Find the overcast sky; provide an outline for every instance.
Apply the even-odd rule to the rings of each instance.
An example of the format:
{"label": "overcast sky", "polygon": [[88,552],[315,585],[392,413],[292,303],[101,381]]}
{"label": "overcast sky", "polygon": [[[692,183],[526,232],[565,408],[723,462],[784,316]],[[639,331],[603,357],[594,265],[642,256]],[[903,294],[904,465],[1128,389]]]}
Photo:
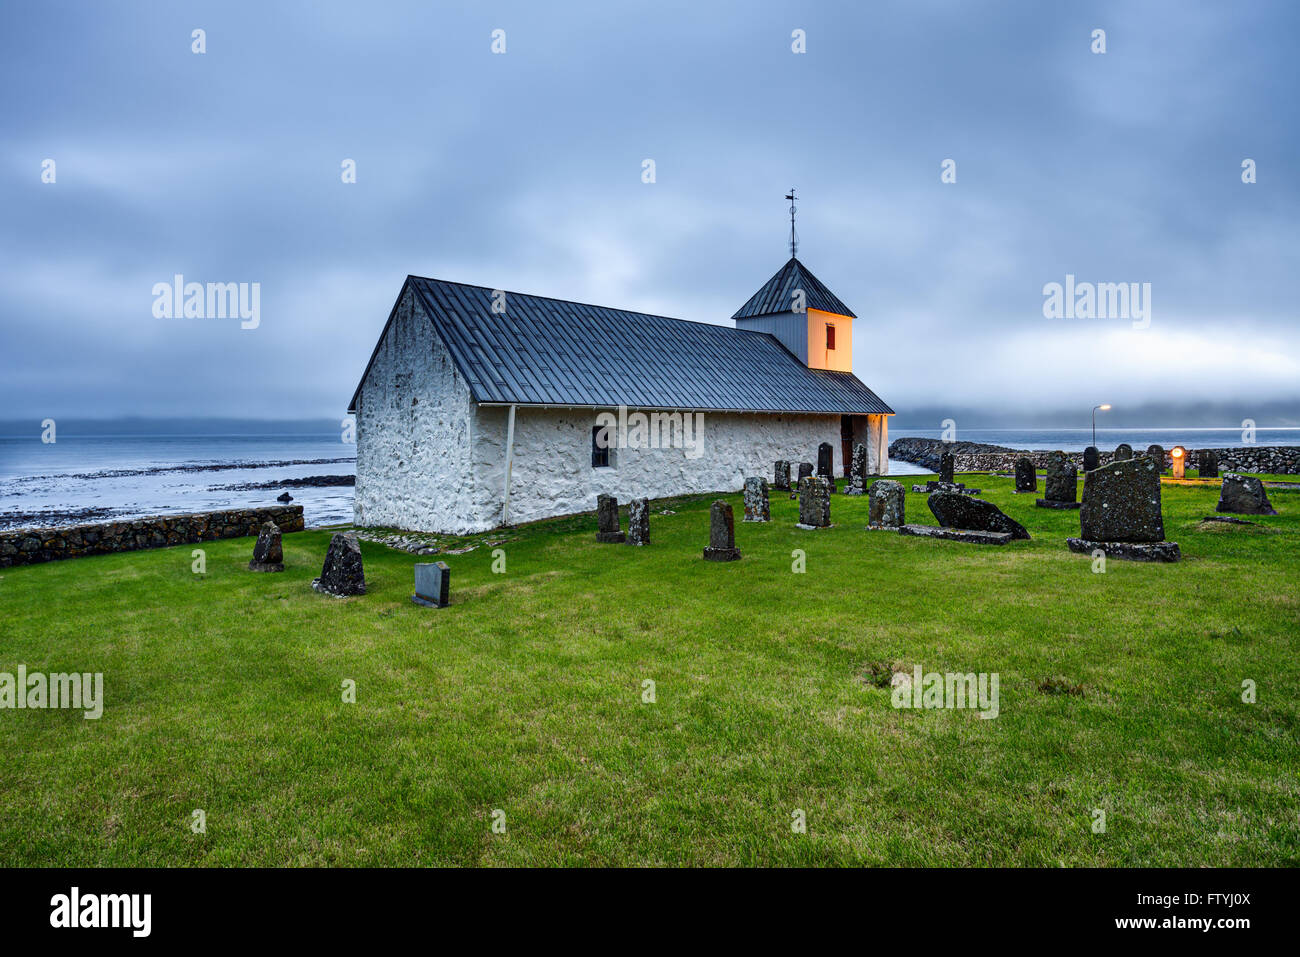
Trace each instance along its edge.
{"label": "overcast sky", "polygon": [[[855,311],[854,371],[896,409],[973,405],[1008,411],[1161,400],[1300,403],[1300,201],[1298,4],[1272,3],[699,2],[315,3],[47,3],[6,7],[0,37],[0,80],[6,93],[0,140],[0,392],[5,416],[341,416],[407,273],[723,323],[788,258],[786,190],[799,187],[800,259]],[[190,282],[260,282],[260,326],[243,330],[237,320],[155,318],[153,286],[180,273]],[[1124,319],[1045,319],[1043,285],[1077,281],[1151,283],[1149,328]],[[1242,160],[1255,160],[1257,183],[1242,183]],[[940,182],[944,160],[956,161],[956,183]],[[805,30],[807,53],[792,52],[793,30]],[[356,183],[341,182],[345,159],[356,161]],[[205,30],[206,53],[192,53],[194,29]],[[505,30],[505,54],[492,53],[493,30]],[[1105,30],[1106,53],[1092,53],[1094,29]],[[655,161],[655,183],[642,182],[643,160]],[[44,160],[54,159],[55,182],[41,182]]]}

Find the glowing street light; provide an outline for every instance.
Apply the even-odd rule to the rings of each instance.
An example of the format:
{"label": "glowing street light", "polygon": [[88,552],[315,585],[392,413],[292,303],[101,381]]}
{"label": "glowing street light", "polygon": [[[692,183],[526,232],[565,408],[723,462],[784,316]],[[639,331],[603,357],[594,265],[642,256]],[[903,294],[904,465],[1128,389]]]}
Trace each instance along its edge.
{"label": "glowing street light", "polygon": [[1103,404],[1093,408],[1092,413],[1092,445],[1096,447],[1096,437],[1095,432],[1096,428],[1095,421],[1095,414],[1097,410],[1108,411],[1113,407],[1109,404]]}

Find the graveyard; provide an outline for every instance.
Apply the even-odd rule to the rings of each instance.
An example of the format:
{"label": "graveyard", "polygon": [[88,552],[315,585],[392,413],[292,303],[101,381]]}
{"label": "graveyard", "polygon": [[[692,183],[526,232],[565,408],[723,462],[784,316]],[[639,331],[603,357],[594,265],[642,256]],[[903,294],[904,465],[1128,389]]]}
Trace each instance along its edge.
{"label": "graveyard", "polygon": [[[246,537],[206,542],[206,571],[193,572],[190,545],[0,569],[0,608],[8,658],[47,672],[90,668],[104,673],[103,717],[53,710],[2,724],[0,839],[12,865],[797,865],[1268,866],[1300,863],[1297,627],[1300,623],[1300,491],[1268,487],[1273,513],[1215,522],[1221,482],[1161,482],[1162,536],[1180,548],[1179,561],[1098,561],[1065,545],[1081,533],[1080,508],[1040,507],[1045,475],[1020,492],[1011,474],[949,475],[1008,519],[997,547],[867,527],[871,520],[939,530],[925,492],[901,485],[901,503],[804,478],[808,502],[772,488],[765,522],[754,492],[637,502],[620,504],[618,535],[598,534],[595,512],[446,540],[439,555],[419,556],[361,539],[365,587],[343,599],[313,588],[335,529],[288,532],[279,545]],[[971,710],[892,707],[891,685],[912,671],[998,674],[1001,702],[992,721]],[[413,566],[440,560],[450,569],[447,608],[413,601]],[[963,492],[939,490],[939,506],[964,515],[973,507]],[[828,526],[800,521],[827,509]],[[189,826],[201,808],[206,832]]]}

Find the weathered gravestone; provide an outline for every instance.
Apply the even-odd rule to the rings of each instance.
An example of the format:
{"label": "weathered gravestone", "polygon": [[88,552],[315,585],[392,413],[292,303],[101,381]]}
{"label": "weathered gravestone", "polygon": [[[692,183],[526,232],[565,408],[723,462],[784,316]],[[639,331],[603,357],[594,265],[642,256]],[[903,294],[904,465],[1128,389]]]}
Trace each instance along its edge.
{"label": "weathered gravestone", "polygon": [[1083,500],[1080,515],[1082,537],[1066,539],[1068,547],[1074,552],[1089,553],[1099,549],[1109,558],[1145,561],[1178,561],[1180,554],[1177,543],[1165,541],[1161,505],[1160,475],[1154,458],[1144,456],[1133,459],[1113,462],[1085,475]]}
{"label": "weathered gravestone", "polygon": [[830,482],[822,476],[808,476],[799,481],[799,520],[798,527],[807,529],[829,527],[830,523]]}
{"label": "weathered gravestone", "polygon": [[1133,459],[1133,451],[1131,446],[1126,443],[1122,443],[1117,446],[1113,455],[1112,461],[1124,461]]}
{"label": "weathered gravestone", "polygon": [[897,528],[905,523],[905,491],[902,484],[894,480],[882,479],[873,483],[868,491],[869,511],[869,528]]}
{"label": "weathered gravestone", "polygon": [[1153,444],[1148,447],[1146,455],[1156,463],[1158,471],[1162,473],[1165,468],[1165,450],[1161,445]]}
{"label": "weathered gravestone", "polygon": [[749,477],[745,479],[743,497],[745,522],[768,522],[770,518],[769,491],[767,481],[759,477]]}
{"label": "weathered gravestone", "polygon": [[1054,451],[1048,454],[1045,484],[1045,497],[1036,501],[1036,505],[1040,507],[1063,509],[1078,508],[1077,493],[1077,471],[1063,451]]}
{"label": "weathered gravestone", "polygon": [[600,543],[623,543],[626,535],[620,530],[619,515],[619,508],[617,498],[607,494],[599,494],[597,500],[597,510],[598,528],[595,540]]}
{"label": "weathered gravestone", "polygon": [[797,498],[799,494],[799,486],[803,479],[812,476],[813,472],[813,467],[811,463],[805,462],[798,463],[797,475],[794,483],[791,488],[790,498],[793,499]]}
{"label": "weathered gravestone", "polygon": [[1216,508],[1217,512],[1245,514],[1274,515],[1278,514],[1271,504],[1262,482],[1258,479],[1229,472],[1224,474],[1221,489],[1221,495]]}
{"label": "weathered gravestone", "polygon": [[1020,457],[1015,460],[1015,493],[1037,493],[1037,473],[1033,460],[1027,457]]}
{"label": "weathered gravestone", "polygon": [[927,504],[941,526],[955,529],[1009,533],[1013,539],[1030,539],[1030,535],[1024,527],[1012,519],[991,503],[955,492],[938,491],[928,495]]}
{"label": "weathered gravestone", "polygon": [[739,550],[735,547],[733,511],[731,505],[719,499],[712,504],[710,514],[710,544],[704,549],[703,558],[709,561],[734,561],[741,558]]}
{"label": "weathered gravestone", "polygon": [[284,572],[281,530],[273,521],[269,520],[262,525],[254,548],[252,560],[247,564],[250,570],[258,572]]}
{"label": "weathered gravestone", "polygon": [[866,493],[867,465],[867,451],[866,446],[860,443],[853,443],[850,467],[850,479],[844,491],[847,494],[861,495]]}
{"label": "weathered gravestone", "polygon": [[833,448],[830,443],[823,442],[818,446],[817,476],[827,479],[829,486],[829,493],[836,492],[833,460]]}
{"label": "weathered gravestone", "polygon": [[418,563],[414,566],[415,578],[415,593],[411,600],[419,606],[442,608],[449,606],[449,585],[450,571],[446,563],[439,561],[432,563]]}
{"label": "weathered gravestone", "polygon": [[1213,478],[1219,476],[1218,454],[1212,450],[1202,450],[1198,455],[1198,472],[1200,477],[1205,478]]}
{"label": "weathered gravestone", "polygon": [[774,475],[774,487],[779,490],[790,490],[790,484],[791,462],[787,460],[779,460],[775,462]]}
{"label": "weathered gravestone", "polygon": [[321,576],[313,580],[312,589],[339,597],[365,594],[366,590],[362,558],[357,538],[353,533],[339,533],[333,534],[325,559]]}
{"label": "weathered gravestone", "polygon": [[1090,446],[1085,449],[1083,456],[1083,467],[1085,471],[1090,471],[1096,468],[1100,465],[1100,454],[1098,449],[1094,446]]}
{"label": "weathered gravestone", "polygon": [[954,482],[954,469],[955,461],[953,453],[946,451],[941,454],[940,461],[939,481],[951,484]]}
{"label": "weathered gravestone", "polygon": [[626,544],[640,546],[650,544],[649,523],[649,501],[645,498],[631,500],[628,505],[628,530],[626,538]]}

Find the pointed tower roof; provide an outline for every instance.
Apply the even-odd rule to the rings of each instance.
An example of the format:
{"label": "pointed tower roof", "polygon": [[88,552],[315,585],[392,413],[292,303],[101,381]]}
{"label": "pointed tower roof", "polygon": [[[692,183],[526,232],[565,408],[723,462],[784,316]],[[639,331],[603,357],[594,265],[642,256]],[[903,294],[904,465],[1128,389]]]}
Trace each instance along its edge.
{"label": "pointed tower roof", "polygon": [[793,256],[785,265],[762,286],[731,318],[737,319],[791,311],[793,291],[797,289],[804,290],[806,307],[849,317],[856,318],[855,314]]}

